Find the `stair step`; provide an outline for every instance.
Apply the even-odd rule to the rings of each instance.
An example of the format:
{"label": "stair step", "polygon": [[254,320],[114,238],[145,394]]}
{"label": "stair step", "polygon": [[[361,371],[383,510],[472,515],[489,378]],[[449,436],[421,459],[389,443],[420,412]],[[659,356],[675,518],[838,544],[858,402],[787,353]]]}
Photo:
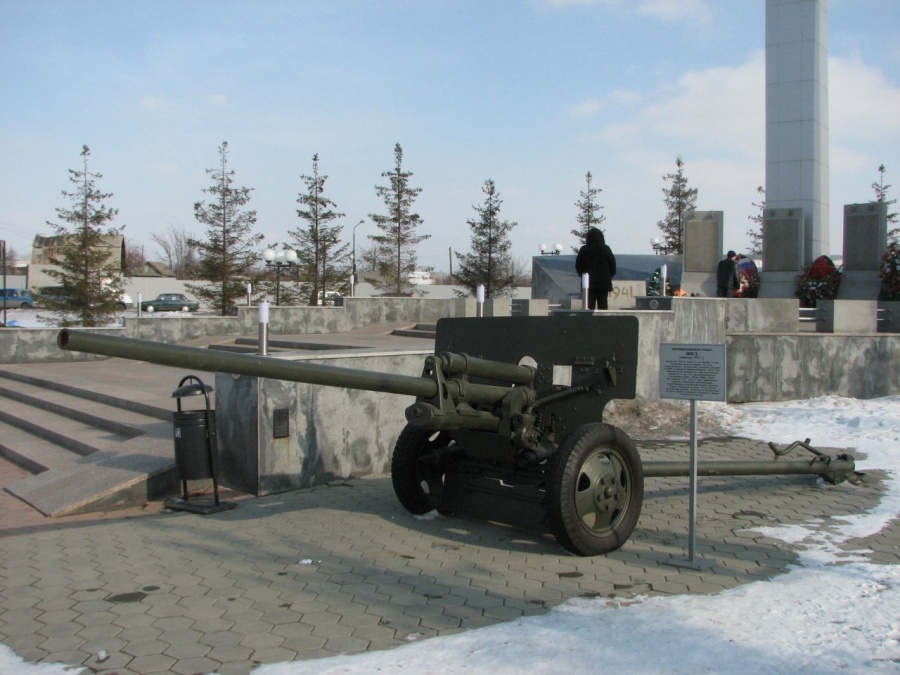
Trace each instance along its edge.
{"label": "stair step", "polygon": [[[50,517],[122,508],[178,493],[172,434],[172,415],[177,403],[170,396],[185,373],[180,369],[116,359],[58,364],[4,364],[0,369],[0,410],[6,415],[0,422],[0,454],[34,475],[5,486],[5,491]],[[212,373],[200,372],[206,382],[214,377]]]}
{"label": "stair step", "polygon": [[39,438],[15,426],[0,422],[0,456],[33,474],[41,473],[52,468],[63,469],[70,468],[79,460],[80,456],[49,441]]}
{"label": "stair step", "polygon": [[167,409],[157,405],[134,400],[134,387],[117,387],[113,385],[104,384],[104,391],[98,391],[93,388],[99,385],[87,381],[82,386],[75,386],[61,382],[50,380],[0,368],[0,378],[34,386],[44,390],[55,391],[87,401],[108,405],[120,410],[127,410],[160,420],[170,420],[172,409]]}
{"label": "stair step", "polygon": [[[269,339],[267,344],[270,351],[275,348],[294,350],[324,351],[333,350],[362,349],[362,347],[350,345],[342,345],[338,344],[274,339]],[[253,338],[237,337],[234,342],[235,345],[250,346],[254,346],[254,351],[258,350],[259,341],[258,338]]]}
{"label": "stair step", "polygon": [[4,489],[48,517],[71,515],[138,503],[177,492],[173,446],[170,425],[160,422],[152,433],[124,441],[118,448],[101,450],[87,457],[79,458],[66,466],[59,466],[17,482]]}
{"label": "stair step", "polygon": [[392,331],[391,335],[403,337],[408,337],[428,339],[436,339],[435,331],[414,329],[396,329]]}

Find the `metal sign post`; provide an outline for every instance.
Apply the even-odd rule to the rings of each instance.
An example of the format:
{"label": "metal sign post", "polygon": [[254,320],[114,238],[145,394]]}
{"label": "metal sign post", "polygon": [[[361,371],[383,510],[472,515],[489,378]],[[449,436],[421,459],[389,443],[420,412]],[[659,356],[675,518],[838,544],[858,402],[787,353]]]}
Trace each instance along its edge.
{"label": "metal sign post", "polygon": [[715,561],[699,560],[695,557],[696,535],[697,459],[697,423],[696,400],[726,401],[725,367],[726,358],[724,345],[697,344],[660,344],[660,398],[690,400],[690,448],[689,551],[687,558],[674,558],[670,561],[673,566],[702,570],[714,565]]}

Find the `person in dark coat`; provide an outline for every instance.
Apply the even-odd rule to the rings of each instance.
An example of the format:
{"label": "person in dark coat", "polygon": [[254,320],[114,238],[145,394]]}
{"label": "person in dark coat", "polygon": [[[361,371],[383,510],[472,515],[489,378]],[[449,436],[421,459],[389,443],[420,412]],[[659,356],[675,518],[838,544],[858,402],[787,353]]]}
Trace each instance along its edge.
{"label": "person in dark coat", "polygon": [[588,309],[608,309],[608,294],[613,289],[612,278],[616,273],[616,260],[612,251],[606,243],[603,233],[599,229],[591,227],[588,232],[585,239],[586,243],[580,249],[576,257],[575,267],[579,276],[588,273]]}
{"label": "person in dark coat", "polygon": [[718,263],[716,280],[717,288],[717,297],[734,297],[734,291],[740,287],[740,279],[736,257],[736,252],[729,250],[726,257]]}

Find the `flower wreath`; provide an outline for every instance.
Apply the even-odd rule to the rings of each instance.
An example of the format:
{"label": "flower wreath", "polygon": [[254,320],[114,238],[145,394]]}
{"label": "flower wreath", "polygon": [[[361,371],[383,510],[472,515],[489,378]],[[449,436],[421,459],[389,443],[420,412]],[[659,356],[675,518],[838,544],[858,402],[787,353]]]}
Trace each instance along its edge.
{"label": "flower wreath", "polygon": [[809,266],[804,274],[799,277],[798,288],[795,294],[800,300],[803,307],[815,307],[818,300],[832,300],[836,298],[841,279],[841,272],[828,257],[823,255],[818,258]]}
{"label": "flower wreath", "polygon": [[662,280],[661,269],[657,267],[647,284],[647,296],[662,296],[670,294],[671,286],[666,279],[666,289],[662,291]]}
{"label": "flower wreath", "polygon": [[879,299],[894,301],[900,300],[900,244],[895,242],[890,244],[882,259],[879,271],[879,276],[881,280],[881,290]]}

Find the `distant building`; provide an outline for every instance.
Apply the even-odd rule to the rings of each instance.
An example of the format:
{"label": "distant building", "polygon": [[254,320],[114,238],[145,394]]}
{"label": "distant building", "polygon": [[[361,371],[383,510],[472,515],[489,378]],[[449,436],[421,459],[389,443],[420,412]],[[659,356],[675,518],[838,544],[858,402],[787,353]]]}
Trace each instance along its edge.
{"label": "distant building", "polygon": [[161,262],[157,261],[146,261],[143,266],[132,271],[131,277],[156,277],[175,278],[176,274],[168,266]]}
{"label": "distant building", "polygon": [[[32,265],[52,265],[51,258],[59,258],[59,249],[67,238],[75,235],[50,236],[37,235],[34,240],[32,248]],[[103,237],[102,247],[108,250],[108,260],[114,267],[123,270],[126,256],[125,239],[123,235],[110,235]]]}

